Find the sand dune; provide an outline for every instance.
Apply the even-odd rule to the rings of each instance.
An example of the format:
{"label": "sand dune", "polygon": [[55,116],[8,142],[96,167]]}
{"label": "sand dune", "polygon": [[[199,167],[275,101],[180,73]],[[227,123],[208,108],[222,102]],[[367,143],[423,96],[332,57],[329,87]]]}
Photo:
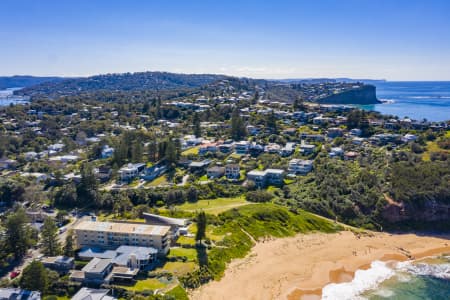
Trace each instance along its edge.
{"label": "sand dune", "polygon": [[291,238],[275,239],[257,243],[250,253],[246,258],[236,260],[230,263],[224,277],[219,281],[210,283],[190,293],[191,298],[199,300],[213,300],[252,299],[258,300],[269,299],[315,299],[320,298],[321,288],[331,282],[343,282],[351,280],[356,270],[367,268],[373,260],[404,260],[423,257],[446,252],[450,252],[450,240],[442,238],[418,236],[413,234],[393,235],[382,233],[371,233],[367,235],[357,235],[348,231],[332,234],[317,233],[313,234],[301,234]]}

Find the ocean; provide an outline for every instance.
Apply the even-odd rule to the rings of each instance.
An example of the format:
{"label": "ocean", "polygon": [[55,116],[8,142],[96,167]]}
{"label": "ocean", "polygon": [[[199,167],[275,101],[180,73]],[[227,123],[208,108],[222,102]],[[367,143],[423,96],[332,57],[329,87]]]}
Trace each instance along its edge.
{"label": "ocean", "polygon": [[418,120],[426,119],[429,121],[443,121],[450,120],[450,82],[392,82],[388,81],[384,82],[375,83],[377,95],[378,99],[386,103],[381,104],[361,106],[363,109],[377,111],[383,114],[393,115],[401,118],[406,117]]}
{"label": "ocean", "polygon": [[366,270],[358,270],[355,274],[354,278],[351,282],[335,284],[330,284],[324,287],[322,294],[322,299],[333,300],[382,300],[386,299],[405,300],[431,300],[450,299],[450,256],[439,257],[422,259],[417,261],[397,262],[386,262],[376,261],[372,263],[370,268]]}

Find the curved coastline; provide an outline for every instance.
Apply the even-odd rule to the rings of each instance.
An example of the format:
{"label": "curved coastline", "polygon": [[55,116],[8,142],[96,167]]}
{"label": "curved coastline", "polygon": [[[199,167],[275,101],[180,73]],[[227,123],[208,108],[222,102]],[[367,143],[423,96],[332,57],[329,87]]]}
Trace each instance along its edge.
{"label": "curved coastline", "polygon": [[305,300],[320,299],[322,288],[331,283],[339,283],[352,281],[357,270],[366,270],[370,268],[372,262],[379,260],[384,261],[402,261],[421,258],[450,252],[450,242],[447,237],[435,237],[406,234],[393,235],[385,233],[370,233],[362,235],[356,234],[349,231],[333,234],[316,233],[312,234],[300,234],[294,237],[278,239],[262,242],[258,242],[247,257],[232,261],[228,266],[224,277],[219,281],[212,282],[190,293],[192,299],[280,299]]}

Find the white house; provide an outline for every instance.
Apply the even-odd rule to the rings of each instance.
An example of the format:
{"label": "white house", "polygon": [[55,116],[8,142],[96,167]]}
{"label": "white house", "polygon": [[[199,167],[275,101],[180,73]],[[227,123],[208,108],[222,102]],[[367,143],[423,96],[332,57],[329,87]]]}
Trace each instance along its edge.
{"label": "white house", "polygon": [[292,159],[289,163],[288,168],[288,172],[292,174],[305,174],[310,173],[313,167],[313,162],[312,160]]}

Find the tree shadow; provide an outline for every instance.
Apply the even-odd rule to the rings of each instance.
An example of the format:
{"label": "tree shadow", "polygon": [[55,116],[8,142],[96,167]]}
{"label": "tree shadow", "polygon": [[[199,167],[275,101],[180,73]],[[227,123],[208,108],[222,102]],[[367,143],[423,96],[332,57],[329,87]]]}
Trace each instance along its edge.
{"label": "tree shadow", "polygon": [[197,260],[199,264],[200,267],[209,265],[208,264],[208,260],[207,247],[201,244],[200,244],[196,246],[197,256]]}

